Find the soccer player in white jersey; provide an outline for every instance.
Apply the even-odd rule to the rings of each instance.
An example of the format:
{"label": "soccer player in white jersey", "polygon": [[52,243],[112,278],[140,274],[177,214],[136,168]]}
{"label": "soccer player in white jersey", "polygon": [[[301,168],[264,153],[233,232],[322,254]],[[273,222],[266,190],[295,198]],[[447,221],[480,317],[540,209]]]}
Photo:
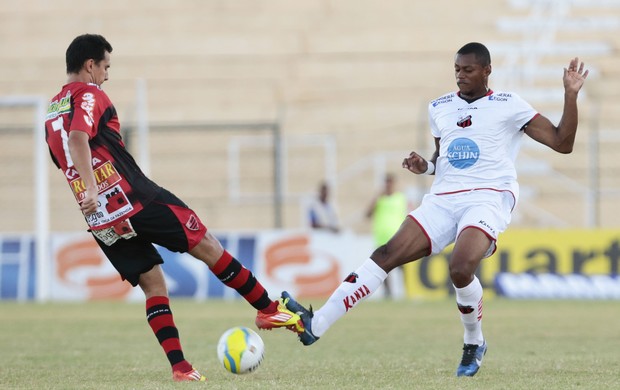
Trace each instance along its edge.
{"label": "soccer player in white jersey", "polygon": [[311,345],[324,334],[333,323],[374,292],[385,280],[388,272],[397,267],[428,255],[438,253],[451,243],[455,244],[449,263],[449,274],[455,289],[456,300],[464,330],[464,345],[461,361],[457,369],[457,376],[472,376],[477,373],[488,348],[481,328],[483,288],[474,273],[483,259],[494,253],[498,237],[507,227],[518,198],[518,187],[515,168],[515,161],[523,134],[559,153],[572,153],[578,122],[577,96],[588,74],[577,58],[572,59],[563,74],[564,104],[562,116],[557,126],[513,92],[497,92],[488,88],[488,80],[492,70],[489,51],[483,44],[474,42],[464,45],[455,55],[454,70],[458,91],[439,97],[428,105],[431,132],[435,140],[435,151],[428,160],[413,151],[403,160],[402,167],[416,174],[435,175],[434,183],[419,207],[406,217],[399,229],[385,245],[378,247],[366,261],[346,278],[318,311],[307,310],[286,292],[281,293],[289,309],[301,315],[305,329],[298,336],[303,345]]}

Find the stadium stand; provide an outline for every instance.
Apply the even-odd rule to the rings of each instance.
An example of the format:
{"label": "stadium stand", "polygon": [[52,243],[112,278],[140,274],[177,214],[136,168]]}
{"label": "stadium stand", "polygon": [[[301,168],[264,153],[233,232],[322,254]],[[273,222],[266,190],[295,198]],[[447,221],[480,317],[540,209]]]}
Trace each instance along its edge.
{"label": "stadium stand", "polygon": [[[572,56],[579,55],[593,72],[580,98],[582,123],[573,155],[559,156],[525,141],[519,169],[524,194],[513,224],[520,226],[617,226],[619,211],[614,206],[620,194],[620,167],[614,154],[619,144],[617,107],[620,102],[620,2],[599,0],[580,1],[484,0],[469,11],[455,10],[453,1],[417,2],[405,0],[379,2],[370,0],[176,1],[161,2],[111,0],[102,5],[59,0],[52,2],[4,2],[0,10],[0,95],[53,95],[64,81],[64,50],[74,36],[86,32],[103,33],[115,47],[109,82],[103,86],[117,106],[130,148],[136,152],[136,85],[139,78],[147,82],[152,177],[177,193],[205,217],[207,224],[221,230],[275,228],[273,149],[269,130],[252,131],[252,123],[275,122],[280,125],[283,148],[281,226],[300,228],[303,200],[314,192],[318,181],[331,177],[343,224],[358,232],[367,231],[362,213],[385,171],[395,171],[413,200],[431,184],[428,177],[415,177],[399,170],[401,158],[412,149],[426,151],[432,146],[426,118],[426,102],[455,88],[452,73],[453,52],[468,41],[482,41],[490,47],[495,68],[490,87],[517,91],[547,116],[557,121],[562,105],[561,72]],[[29,231],[33,225],[32,111],[0,108],[0,158],[3,163],[0,231]],[[52,230],[80,230],[84,227],[59,174],[51,173]],[[217,129],[214,123],[248,124],[247,129]],[[601,165],[594,177],[591,168],[594,163]],[[600,193],[592,189],[599,181]]]}

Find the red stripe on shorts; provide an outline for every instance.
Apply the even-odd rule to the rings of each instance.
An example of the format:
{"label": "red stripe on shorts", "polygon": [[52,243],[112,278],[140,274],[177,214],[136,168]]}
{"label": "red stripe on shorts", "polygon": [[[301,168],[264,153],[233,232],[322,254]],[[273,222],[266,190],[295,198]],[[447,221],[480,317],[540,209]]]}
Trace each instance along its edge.
{"label": "red stripe on shorts", "polygon": [[167,205],[177,218],[182,225],[188,242],[188,251],[194,248],[206,234],[207,230],[206,226],[202,223],[195,213],[191,209],[173,205]]}

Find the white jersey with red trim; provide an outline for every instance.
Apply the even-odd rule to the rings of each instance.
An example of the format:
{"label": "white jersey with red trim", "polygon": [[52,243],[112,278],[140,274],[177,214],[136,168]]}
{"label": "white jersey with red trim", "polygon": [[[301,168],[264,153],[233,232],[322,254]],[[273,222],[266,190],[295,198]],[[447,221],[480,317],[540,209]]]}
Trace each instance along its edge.
{"label": "white jersey with red trim", "polygon": [[428,108],[431,133],[436,138],[440,138],[440,150],[436,163],[435,178],[430,191],[435,194],[481,188],[511,191],[517,200],[519,191],[515,166],[515,160],[519,150],[524,128],[538,113],[529,104],[516,94],[511,92],[495,92],[490,90],[486,95],[470,103],[460,97],[457,91],[431,101]]}

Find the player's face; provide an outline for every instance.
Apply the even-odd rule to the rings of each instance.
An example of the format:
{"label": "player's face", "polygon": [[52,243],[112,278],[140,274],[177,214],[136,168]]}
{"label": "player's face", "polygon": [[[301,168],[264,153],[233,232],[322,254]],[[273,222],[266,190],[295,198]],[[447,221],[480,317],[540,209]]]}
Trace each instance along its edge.
{"label": "player's face", "polygon": [[91,70],[92,83],[96,84],[100,86],[106,81],[108,80],[108,70],[110,66],[111,57],[109,52],[105,52],[104,59],[98,62],[99,63],[93,62]]}
{"label": "player's face", "polygon": [[483,67],[476,59],[475,54],[457,54],[455,58],[455,62],[454,66],[456,82],[460,92],[461,96],[469,98],[474,98],[482,96],[487,93],[487,86],[488,76],[490,73],[490,66]]}

